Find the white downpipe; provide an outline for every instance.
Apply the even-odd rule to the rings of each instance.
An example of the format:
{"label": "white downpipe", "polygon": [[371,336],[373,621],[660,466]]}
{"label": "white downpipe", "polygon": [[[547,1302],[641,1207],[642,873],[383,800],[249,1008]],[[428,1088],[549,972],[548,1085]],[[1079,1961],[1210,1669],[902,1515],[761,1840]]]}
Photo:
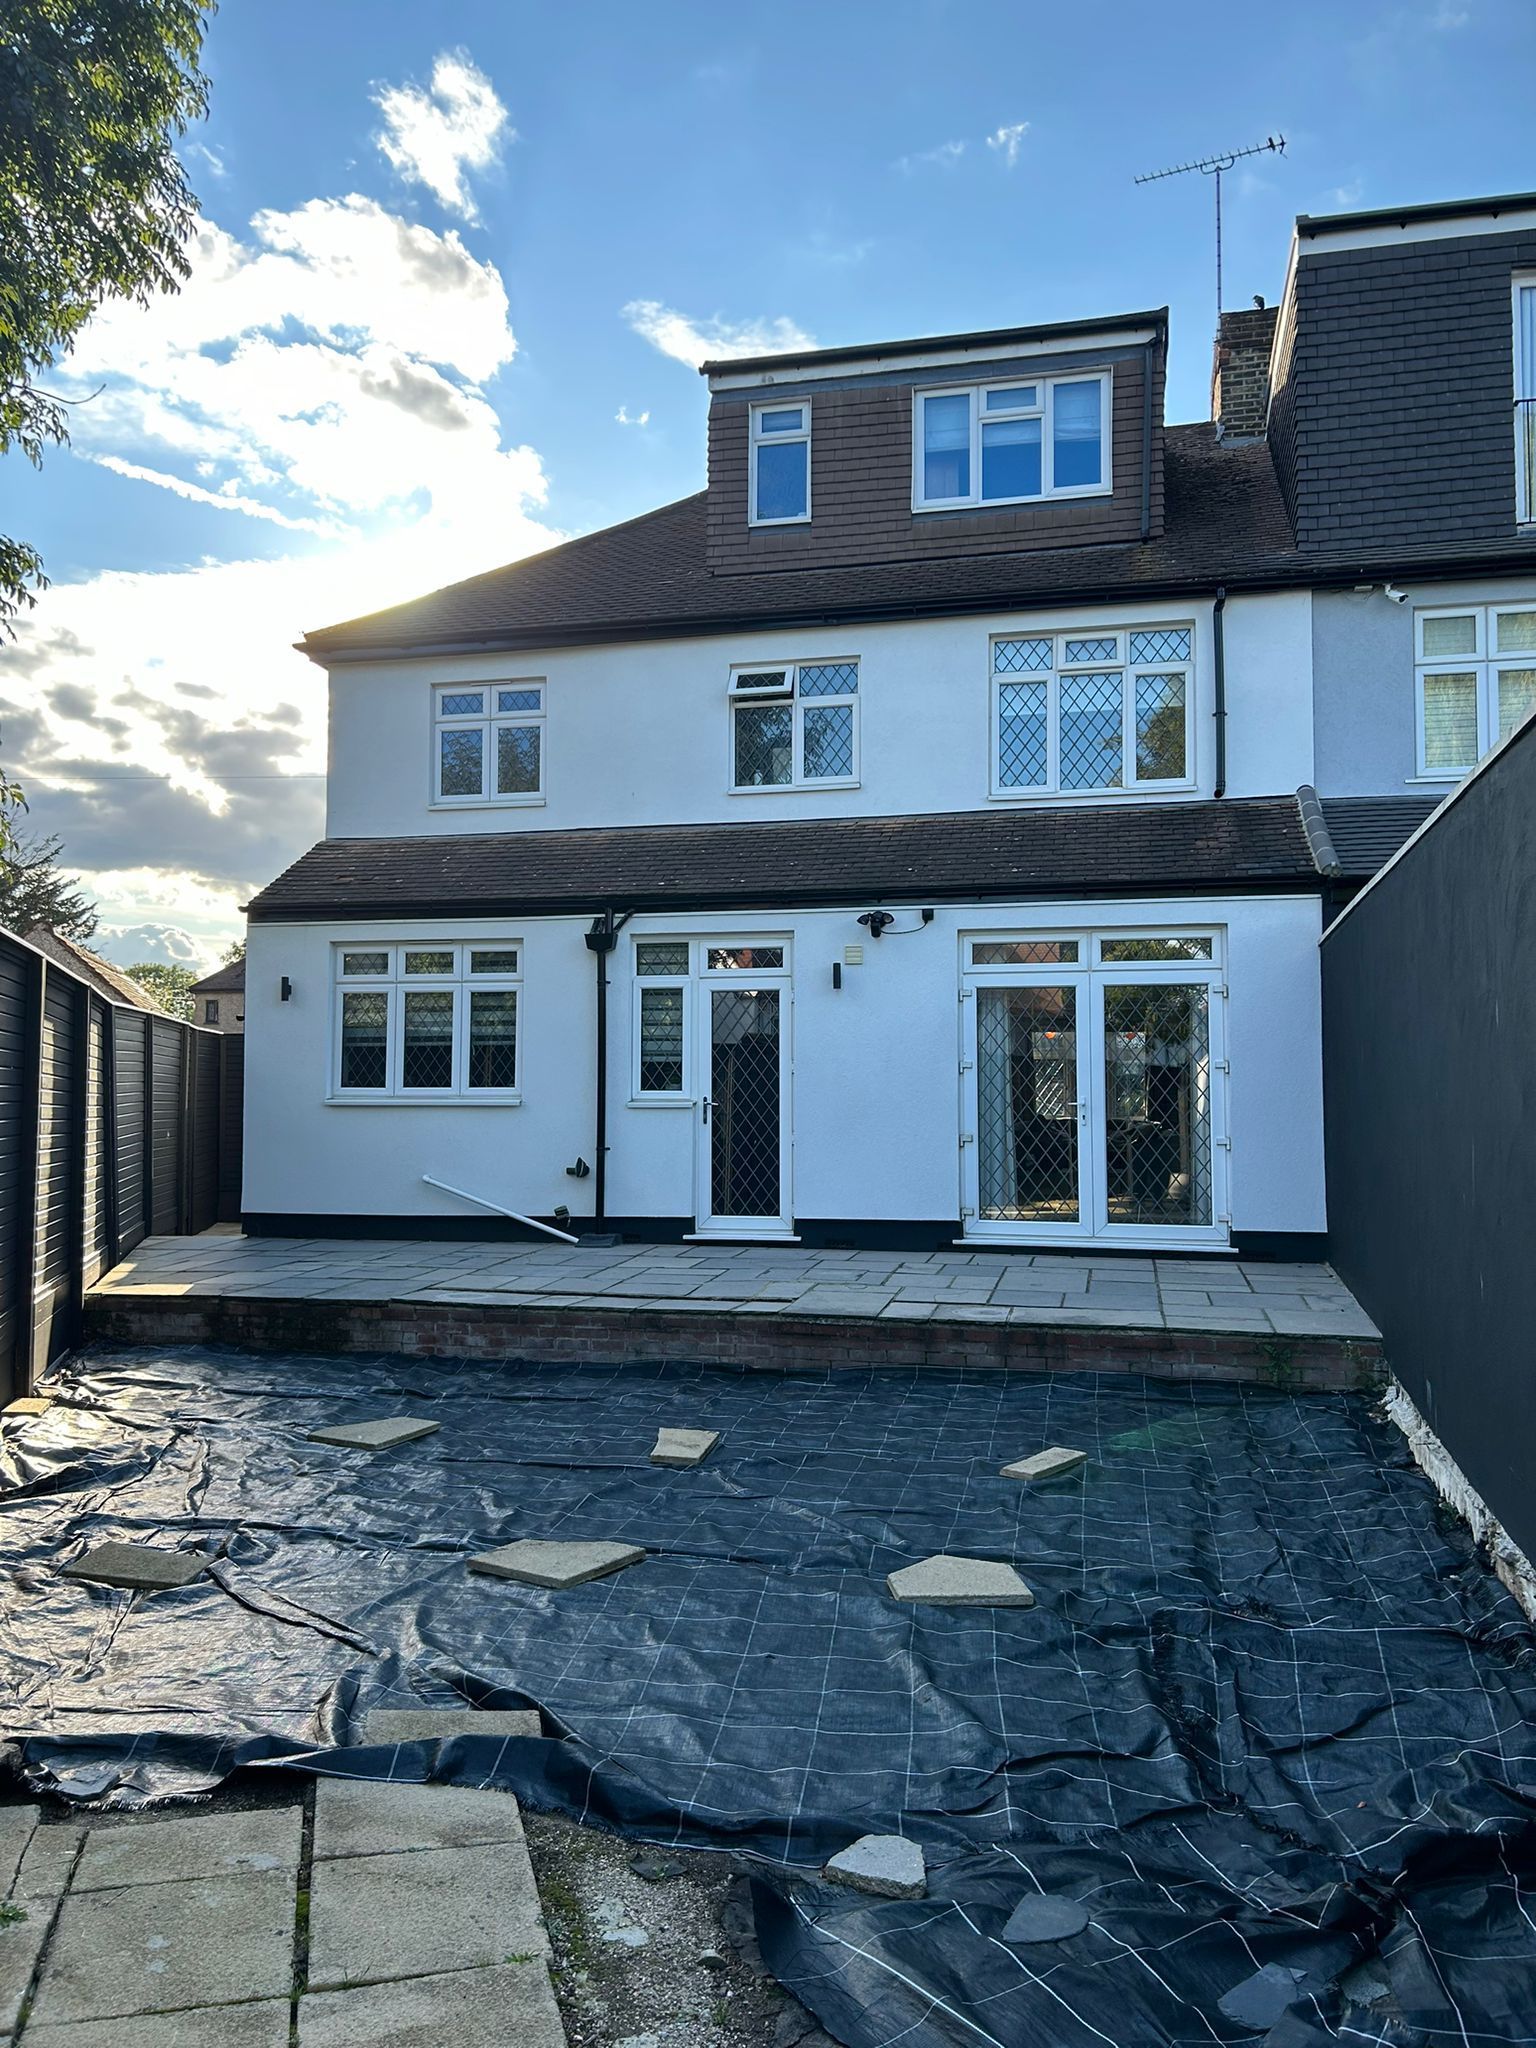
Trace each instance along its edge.
{"label": "white downpipe", "polygon": [[539,1232],[546,1234],[570,1245],[579,1245],[580,1238],[536,1219],[511,1210],[499,1203],[447,1184],[425,1173],[422,1177],[425,1184],[507,1217]]}

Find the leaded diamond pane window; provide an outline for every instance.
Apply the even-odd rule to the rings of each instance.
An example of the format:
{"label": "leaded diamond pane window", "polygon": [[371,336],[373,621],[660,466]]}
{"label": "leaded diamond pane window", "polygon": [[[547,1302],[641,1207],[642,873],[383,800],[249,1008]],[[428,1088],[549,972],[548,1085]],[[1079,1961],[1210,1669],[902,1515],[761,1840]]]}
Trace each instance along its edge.
{"label": "leaded diamond pane window", "polygon": [[1179,780],[1186,775],[1186,725],[1185,678],[1181,672],[1140,674],[1136,680],[1136,773],[1138,781]]}
{"label": "leaded diamond pane window", "polygon": [[484,711],[484,695],[481,691],[459,692],[443,692],[440,702],[440,709],[443,716],[478,714]]}
{"label": "leaded diamond pane window", "polygon": [[1047,780],[1048,744],[1048,695],[1046,683],[1005,683],[999,689],[999,780],[1005,788],[1044,786]]}
{"label": "leaded diamond pane window", "polygon": [[441,753],[440,793],[445,797],[479,797],[483,788],[484,737],[480,727],[445,728],[440,735]]}
{"label": "leaded diamond pane window", "polygon": [[806,780],[848,778],[853,771],[853,709],[848,704],[809,707],[803,714],[803,773]]}
{"label": "leaded diamond pane window", "polygon": [[377,1090],[387,1086],[389,996],[384,992],[348,991],[342,999],[340,1084],[344,1089]]}
{"label": "leaded diamond pane window", "polygon": [[1210,960],[1213,956],[1213,941],[1208,935],[1105,938],[1100,943],[1100,957],[1103,962],[1129,962],[1152,963],[1189,960]]}
{"label": "leaded diamond pane window", "polygon": [[389,968],[389,955],[387,951],[348,951],[342,955],[342,973],[348,976],[378,976],[387,975]]}
{"label": "leaded diamond pane window", "polygon": [[784,949],[782,945],[742,945],[744,946],[708,948],[707,965],[710,971],[762,971],[784,968]]}
{"label": "leaded diamond pane window", "polygon": [[404,972],[410,975],[429,975],[436,976],[451,975],[454,970],[455,956],[452,949],[435,950],[407,950],[404,957]]}
{"label": "leaded diamond pane window", "polygon": [[475,975],[511,975],[517,972],[519,955],[515,949],[472,949],[470,956],[470,972]]}
{"label": "leaded diamond pane window", "polygon": [[516,1081],[517,993],[513,990],[473,989],[470,993],[468,1086],[472,1089],[513,1089]]}
{"label": "leaded diamond pane window", "polygon": [[536,726],[499,726],[497,730],[497,786],[499,794],[524,794],[537,792],[540,786],[540,728]]}
{"label": "leaded diamond pane window", "polygon": [[976,941],[971,948],[972,963],[976,966],[1039,965],[1075,964],[1079,958],[1079,941],[1075,939],[1051,939],[1047,940]]}
{"label": "leaded diamond pane window", "polygon": [[1063,678],[1060,687],[1060,779],[1063,790],[1115,788],[1121,785],[1123,744],[1123,675],[1116,673]]}
{"label": "leaded diamond pane window", "polygon": [[856,693],[858,684],[858,665],[852,661],[828,664],[800,664],[798,672],[798,690],[801,697],[818,697],[851,695]]}
{"label": "leaded diamond pane window", "polygon": [[520,688],[497,691],[496,706],[498,713],[537,711],[542,708],[542,694],[539,688]]}
{"label": "leaded diamond pane window", "polygon": [[542,734],[545,701],[543,683],[517,683],[469,690],[442,686],[435,691],[436,802],[447,804],[499,803],[537,801],[542,794]]}
{"label": "leaded diamond pane window", "polygon": [[642,1093],[681,1093],[684,1085],[684,1041],[686,990],[681,986],[657,985],[640,989],[640,1035],[639,1086]]}
{"label": "leaded diamond pane window", "polygon": [[415,990],[405,995],[401,1086],[405,1089],[451,1089],[453,1082],[454,991],[450,990]]}
{"label": "leaded diamond pane window", "polygon": [[735,712],[735,785],[742,788],[787,786],[792,782],[793,750],[793,713],[791,705],[767,705],[739,706]]}
{"label": "leaded diamond pane window", "polygon": [[1107,1200],[1110,1220],[1117,1223],[1209,1225],[1212,1212],[1210,1065],[1208,1035],[1209,990],[1204,984],[1145,984],[1104,987]]}
{"label": "leaded diamond pane window", "polygon": [[687,976],[689,969],[689,947],[687,942],[663,942],[647,941],[636,944],[636,973],[642,976]]}
{"label": "leaded diamond pane window", "polygon": [[1189,627],[1174,627],[1133,631],[1130,637],[1130,660],[1133,665],[1184,662],[1190,660],[1192,635]]}
{"label": "leaded diamond pane window", "polygon": [[1063,662],[1068,665],[1101,663],[1115,660],[1119,651],[1118,637],[1107,637],[1070,639],[1066,640],[1063,651]]}
{"label": "leaded diamond pane window", "polygon": [[[857,774],[858,662],[849,661],[791,664],[781,669],[744,669],[731,677],[733,785],[737,790],[792,787],[827,782],[853,782]],[[739,701],[750,694],[757,702]]]}
{"label": "leaded diamond pane window", "polygon": [[997,674],[1007,674],[1021,671],[1046,672],[1052,668],[1054,642],[1048,638],[1001,640],[995,644],[994,664]]}

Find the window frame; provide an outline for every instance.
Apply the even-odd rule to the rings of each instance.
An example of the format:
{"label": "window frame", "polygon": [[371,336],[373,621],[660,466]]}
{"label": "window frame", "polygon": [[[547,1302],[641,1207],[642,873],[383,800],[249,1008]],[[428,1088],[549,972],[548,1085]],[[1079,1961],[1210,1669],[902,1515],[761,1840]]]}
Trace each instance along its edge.
{"label": "window frame", "polygon": [[[1536,649],[1498,652],[1498,620],[1502,615],[1536,612],[1536,594],[1528,600],[1473,602],[1415,608],[1413,638],[1414,665],[1415,780],[1442,783],[1459,781],[1473,770],[1500,742],[1500,678],[1506,670],[1536,670]],[[1437,675],[1474,674],[1476,687],[1477,759],[1458,766],[1430,766],[1426,758],[1425,679]],[[1424,649],[1424,624],[1431,619],[1473,617],[1476,626],[1475,651],[1459,656],[1426,656]]]}
{"label": "window frame", "polygon": [[[748,523],[751,527],[771,528],[808,524],[812,516],[812,411],[810,399],[780,398],[753,402],[749,408]],[[805,510],[800,513],[775,517],[762,517],[758,511],[758,459],[760,446],[765,445],[803,445],[805,449]],[[787,410],[801,410],[803,427],[792,432],[763,434],[760,424],[761,414]]]}
{"label": "window frame", "polygon": [[1533,320],[1536,320],[1536,270],[1515,270],[1511,279],[1513,430],[1515,470],[1516,524],[1524,527],[1536,523],[1536,360],[1526,361],[1522,348],[1522,295],[1527,292],[1533,294]]}
{"label": "window frame", "polygon": [[[1118,626],[1020,627],[988,635],[989,794],[998,802],[1076,802],[1192,792],[1198,785],[1196,750],[1197,625],[1193,617],[1173,620],[1142,620]],[[1064,787],[1061,778],[1061,685],[1064,678],[1083,679],[1117,673],[1121,675],[1121,782],[1087,787]],[[1136,697],[1138,678],[1173,674],[1183,676],[1185,773],[1180,777],[1137,777]],[[1044,685],[1046,693],[1046,778],[1037,784],[1014,784],[1003,781],[1001,716],[1003,687],[1032,682]],[[999,672],[996,651],[1002,643],[1025,640],[1051,640],[1051,666],[1045,670]],[[1140,633],[1188,632],[1189,652],[1185,659],[1132,662],[1132,639]],[[1112,639],[1118,649],[1114,659],[1066,662],[1065,642]]]}
{"label": "window frame", "polygon": [[[431,751],[429,773],[430,809],[446,809],[524,807],[541,805],[546,801],[548,696],[547,678],[536,676],[441,682],[431,685]],[[534,791],[498,793],[494,788],[497,732],[504,728],[537,728],[538,735],[539,784]],[[481,787],[478,794],[449,795],[443,792],[442,735],[447,731],[473,729],[481,732]],[[494,708],[498,691],[538,692],[537,709],[499,712]],[[485,708],[480,712],[450,713],[441,708],[446,697],[482,692]]]}
{"label": "window frame", "polygon": [[217,1026],[220,1021],[220,1000],[215,997],[204,997],[204,1024],[210,1026]]}
{"label": "window frame", "polygon": [[[1113,494],[1112,438],[1113,370],[1108,365],[1101,369],[1052,373],[1032,378],[1016,376],[989,382],[914,388],[912,418],[912,509],[915,514],[967,509],[989,511],[996,508],[1108,496]],[[1097,382],[1100,387],[1101,480],[1095,484],[1054,486],[1055,390],[1059,385]],[[982,425],[1027,417],[1041,418],[1041,490],[1036,494],[988,499],[982,496]],[[930,399],[964,397],[969,401],[971,493],[962,497],[928,498],[925,493],[925,406]],[[1034,388],[1041,393],[1038,405],[986,412],[985,400],[990,394]]]}
{"label": "window frame", "polygon": [[[631,1019],[630,1106],[641,1108],[691,1107],[695,1100],[694,1085],[695,941],[689,938],[648,932],[634,935],[630,952],[630,978],[633,990]],[[646,988],[679,989],[682,995],[682,1086],[675,1091],[642,1088],[642,999]],[[647,946],[682,946],[686,965],[676,974],[642,975],[639,970],[640,948]]]}
{"label": "window frame", "polygon": [[[523,1102],[524,985],[525,947],[520,937],[484,936],[449,940],[425,938],[333,941],[331,951],[332,1015],[327,1103],[334,1106],[387,1103],[399,1106],[515,1106]],[[453,992],[452,1082],[447,1088],[407,1088],[403,1083],[405,1000],[410,993],[444,991]],[[507,1088],[471,1087],[468,1081],[473,993],[511,991],[516,998],[513,1046],[514,1084]],[[382,994],[386,997],[385,1082],[376,1089],[343,1084],[345,998],[349,993]],[[406,954],[451,953],[453,966],[441,972],[406,973]],[[472,955],[497,952],[515,952],[515,969],[474,971]],[[344,966],[347,954],[385,954],[386,966],[378,971],[347,973]]]}
{"label": "window frame", "polygon": [[[861,664],[858,656],[830,655],[803,660],[773,659],[732,663],[727,679],[727,788],[731,795],[758,796],[807,791],[855,789],[860,786],[860,700]],[[739,709],[787,701],[791,708],[791,778],[783,783],[742,784],[737,781],[736,713]],[[851,772],[835,777],[807,777],[804,772],[804,712],[808,703],[812,709],[848,705],[851,710]],[[801,670],[850,665],[856,673],[853,690],[805,699],[800,692]],[[787,680],[782,687],[739,688],[738,677],[766,674],[781,670]]]}

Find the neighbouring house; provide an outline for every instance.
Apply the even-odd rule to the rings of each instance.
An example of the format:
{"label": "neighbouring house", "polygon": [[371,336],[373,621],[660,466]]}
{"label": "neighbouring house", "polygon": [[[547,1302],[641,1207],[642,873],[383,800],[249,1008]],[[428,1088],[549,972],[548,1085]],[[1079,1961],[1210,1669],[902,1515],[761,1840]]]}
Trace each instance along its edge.
{"label": "neighbouring house", "polygon": [[228,1034],[242,1034],[244,1030],[245,1004],[245,960],[243,956],[238,960],[224,964],[191,986],[190,993],[194,1002],[194,1023]]}
{"label": "neighbouring house", "polygon": [[244,1215],[249,1230],[459,1235],[521,1214],[643,1236],[1316,1255],[1327,1245],[1318,942],[1325,923],[1536,700],[1536,194],[1298,220],[1280,301],[1222,318],[1209,421],[1165,424],[1166,310],[708,363],[708,487],[689,499],[304,641],[330,683],[329,835],[253,901]]}
{"label": "neighbouring house", "polygon": [[168,1014],[161,1003],[125,970],[106,960],[88,948],[39,927],[21,936],[33,947],[83,981],[98,994],[117,1004],[123,1004],[158,1015]]}

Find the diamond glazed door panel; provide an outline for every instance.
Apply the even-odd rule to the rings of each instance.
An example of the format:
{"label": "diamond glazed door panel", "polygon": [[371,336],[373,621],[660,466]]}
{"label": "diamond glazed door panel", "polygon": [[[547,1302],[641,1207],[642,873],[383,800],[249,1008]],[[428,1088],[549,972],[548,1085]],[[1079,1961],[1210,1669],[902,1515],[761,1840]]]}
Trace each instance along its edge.
{"label": "diamond glazed door panel", "polygon": [[1213,1161],[1211,1103],[1210,992],[1205,983],[1105,983],[1103,990],[1104,1087],[1102,1101],[1107,1225],[1209,1227],[1213,1220]]}
{"label": "diamond glazed door panel", "polygon": [[[730,980],[703,980],[701,1069],[707,1078],[700,1101],[698,1227],[702,1233],[788,1234],[786,1016],[789,994],[788,983],[752,975],[749,964],[747,976],[732,972]],[[718,950],[712,957],[733,961],[751,952]]]}
{"label": "diamond glazed door panel", "polygon": [[1083,1216],[1080,1061],[1077,985],[979,986],[976,991],[976,1216],[983,1223],[1024,1223],[1080,1227]]}

